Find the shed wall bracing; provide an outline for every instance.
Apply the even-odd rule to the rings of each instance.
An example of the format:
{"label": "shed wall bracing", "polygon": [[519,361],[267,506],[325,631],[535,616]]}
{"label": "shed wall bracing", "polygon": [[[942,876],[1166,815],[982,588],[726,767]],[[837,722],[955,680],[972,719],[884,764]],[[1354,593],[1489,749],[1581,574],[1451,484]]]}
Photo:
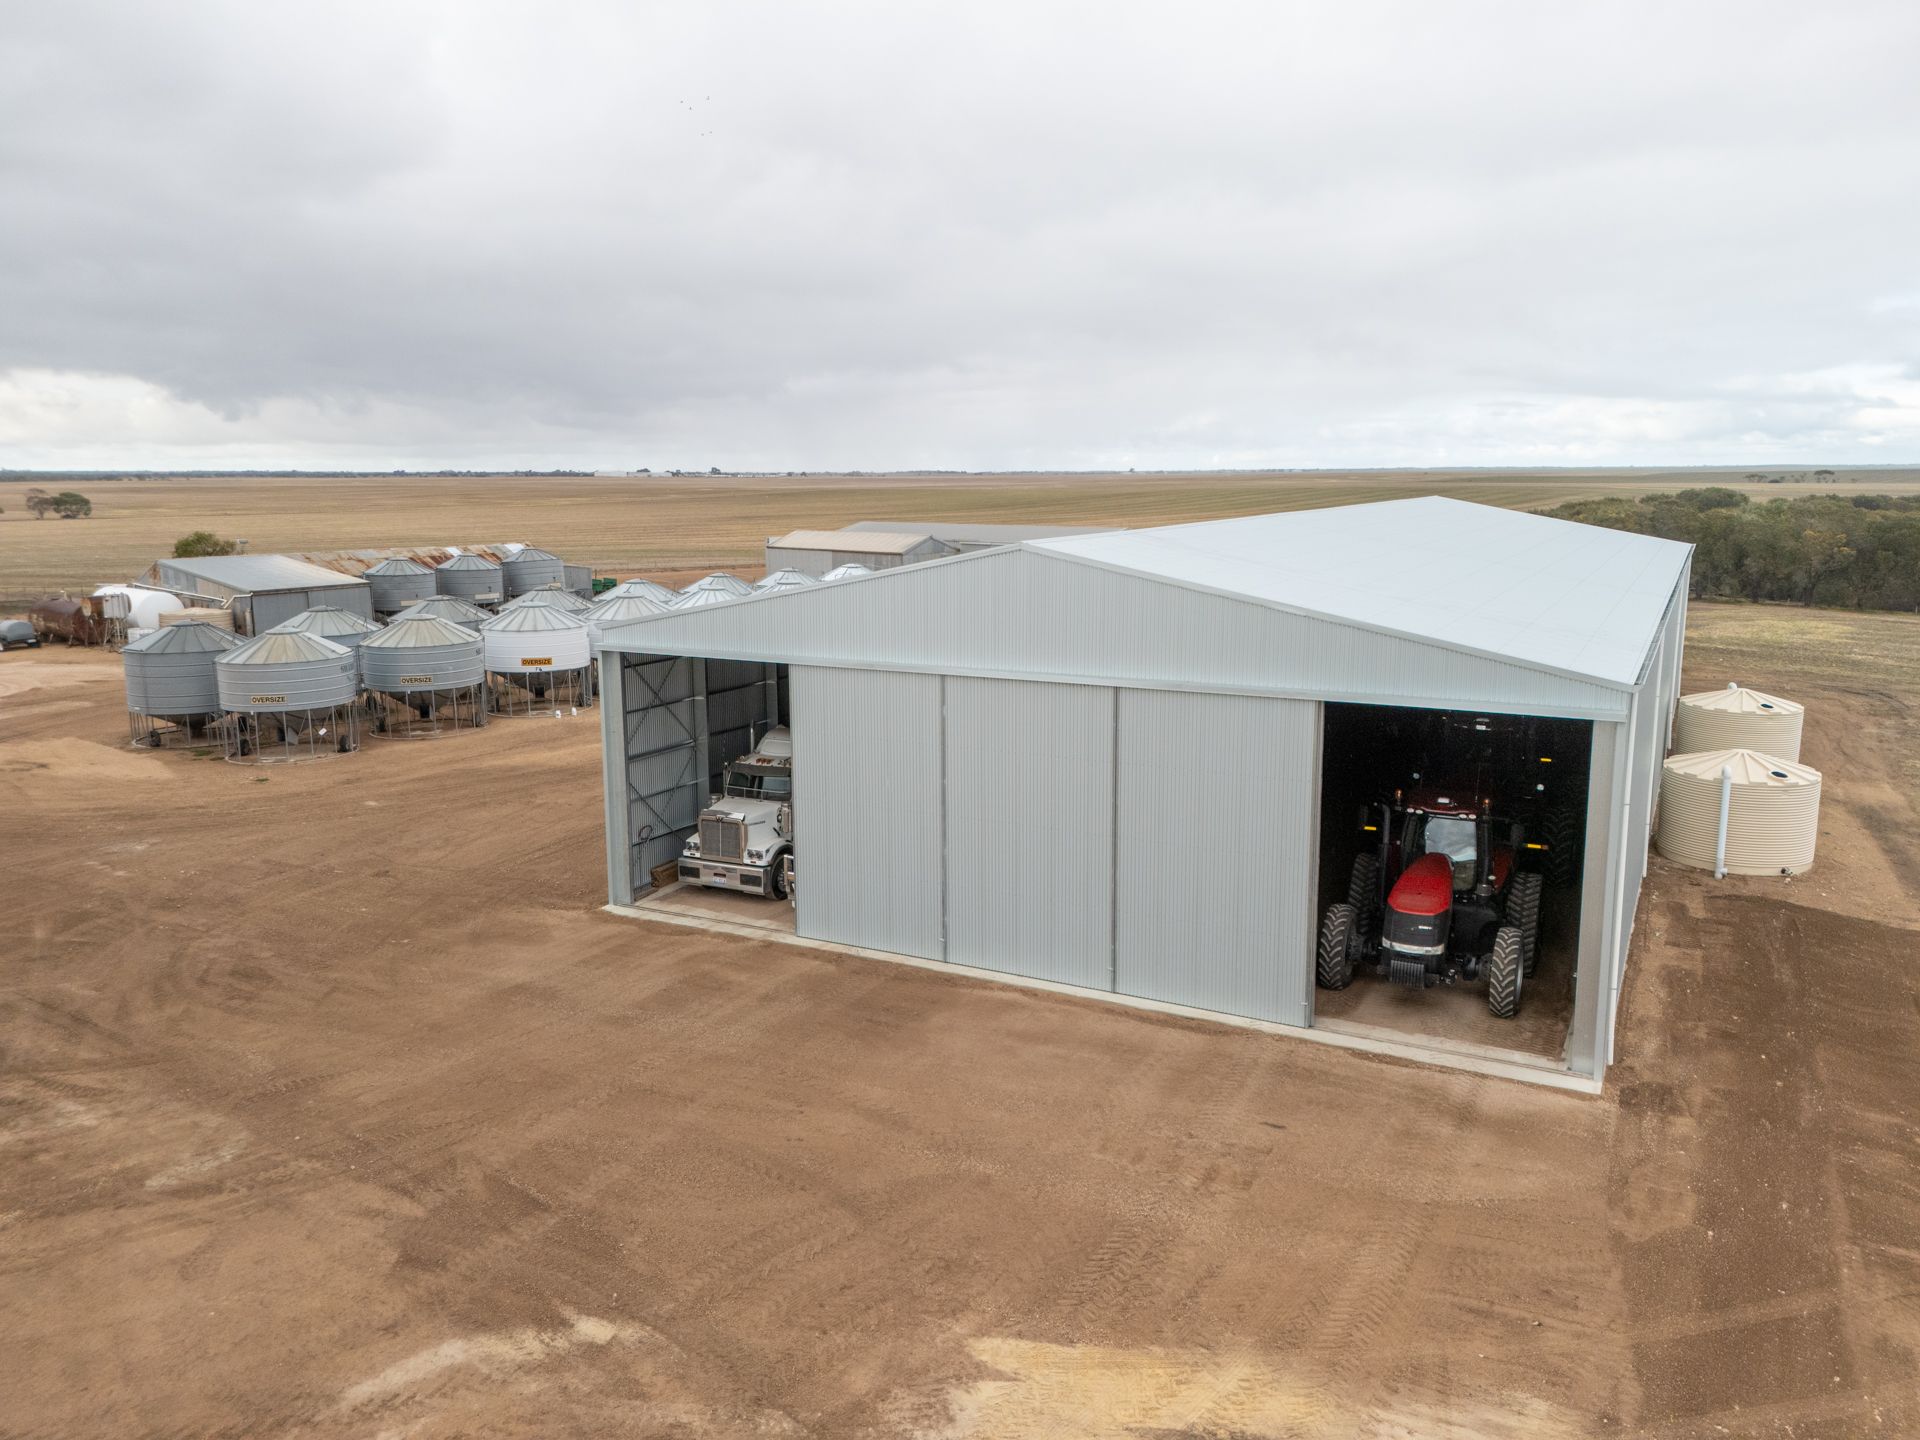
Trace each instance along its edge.
{"label": "shed wall bracing", "polygon": [[794,744],[794,811],[799,862],[796,921],[798,935],[929,959],[942,958],[942,771],[941,678],[929,675],[794,667],[790,673]]}
{"label": "shed wall bracing", "polygon": [[726,765],[749,751],[777,720],[776,666],[755,662],[708,660],[704,665],[707,731],[709,742],[709,782],[713,793],[720,793]]}
{"label": "shed wall bracing", "polygon": [[1619,686],[1562,675],[1242,599],[1157,581],[1038,550],[1015,548],[948,558],[819,587],[748,597],[723,607],[675,613],[607,630],[607,645],[808,664],[1160,688],[1175,688],[1593,718],[1619,718],[1627,696]]}
{"label": "shed wall bracing", "polygon": [[[624,785],[614,778],[619,798],[609,806],[609,843],[620,852],[608,862],[614,894],[623,886],[628,897],[649,887],[652,868],[676,859],[709,797],[703,661],[688,657],[623,656],[602,652],[602,680],[619,686],[602,697],[604,710],[619,717],[616,743],[624,759]],[[615,733],[615,722],[602,717],[610,739]]]}
{"label": "shed wall bracing", "polygon": [[1313,910],[1317,888],[1321,707],[1315,702],[1123,689],[1118,697],[1115,989],[1125,994],[1297,1025],[1311,1024]]}
{"label": "shed wall bracing", "polygon": [[1112,988],[1114,691],[1109,688],[953,677],[945,682],[946,959],[953,963],[1104,990]]}

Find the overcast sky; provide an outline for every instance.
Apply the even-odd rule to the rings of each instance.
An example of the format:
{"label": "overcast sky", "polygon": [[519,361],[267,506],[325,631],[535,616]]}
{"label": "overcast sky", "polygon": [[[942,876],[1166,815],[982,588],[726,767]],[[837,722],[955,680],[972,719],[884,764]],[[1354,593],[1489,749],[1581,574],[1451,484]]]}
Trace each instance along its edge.
{"label": "overcast sky", "polygon": [[0,0],[0,466],[956,468],[1920,461],[1920,4],[1355,4],[813,4],[639,3],[105,4]]}

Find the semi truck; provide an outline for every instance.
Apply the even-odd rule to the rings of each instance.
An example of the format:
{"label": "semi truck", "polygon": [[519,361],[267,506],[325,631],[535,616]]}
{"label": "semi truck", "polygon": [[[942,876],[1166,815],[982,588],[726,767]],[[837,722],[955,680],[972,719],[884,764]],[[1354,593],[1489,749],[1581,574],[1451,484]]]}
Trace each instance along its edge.
{"label": "semi truck", "polygon": [[725,767],[723,789],[699,815],[695,832],[686,842],[677,868],[680,882],[778,899],[788,896],[788,858],[794,846],[791,731],[780,725],[769,730],[750,751]]}

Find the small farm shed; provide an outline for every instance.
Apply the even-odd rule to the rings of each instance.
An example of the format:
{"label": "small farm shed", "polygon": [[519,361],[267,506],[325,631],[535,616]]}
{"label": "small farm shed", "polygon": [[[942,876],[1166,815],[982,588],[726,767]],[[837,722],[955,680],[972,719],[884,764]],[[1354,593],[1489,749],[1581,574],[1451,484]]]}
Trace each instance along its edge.
{"label": "small farm shed", "polygon": [[950,553],[949,547],[926,533],[866,531],[861,532],[802,529],[765,542],[764,563],[769,573],[788,568],[818,577],[843,564],[856,563],[877,571],[939,557]]}
{"label": "small farm shed", "polygon": [[371,587],[364,579],[285,555],[252,554],[191,558],[169,558],[156,561],[138,580],[178,593],[195,603],[216,605],[232,610],[237,634],[259,635],[315,606],[333,606],[369,620],[373,618]]}
{"label": "small farm shed", "polygon": [[614,626],[602,636],[609,900],[627,906],[680,847],[721,768],[749,745],[754,725],[783,721],[793,733],[799,936],[1284,1026],[1316,1025],[1315,949],[1320,909],[1345,883],[1339,808],[1356,788],[1393,779],[1352,774],[1364,725],[1384,712],[1537,717],[1571,736],[1561,768],[1579,799],[1583,857],[1572,883],[1570,1014],[1554,1066],[1595,1082],[1613,1056],[1615,1017],[1679,678],[1690,548],[1680,544],[1446,498],[1419,499],[1033,541]]}

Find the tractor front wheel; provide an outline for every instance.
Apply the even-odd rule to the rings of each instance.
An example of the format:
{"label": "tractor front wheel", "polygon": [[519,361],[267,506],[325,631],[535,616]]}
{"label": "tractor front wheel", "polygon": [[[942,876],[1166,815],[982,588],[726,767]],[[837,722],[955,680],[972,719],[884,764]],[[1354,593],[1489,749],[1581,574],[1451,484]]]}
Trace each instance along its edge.
{"label": "tractor front wheel", "polygon": [[1520,929],[1506,924],[1497,931],[1494,946],[1486,965],[1488,980],[1487,1000],[1490,1012],[1497,1018],[1510,1019],[1516,1015],[1519,1008],[1524,968],[1523,944]]}
{"label": "tractor front wheel", "polygon": [[1320,987],[1332,990],[1342,990],[1351,984],[1354,974],[1354,955],[1358,941],[1356,912],[1351,904],[1337,903],[1328,908],[1321,928],[1318,945],[1316,978]]}

